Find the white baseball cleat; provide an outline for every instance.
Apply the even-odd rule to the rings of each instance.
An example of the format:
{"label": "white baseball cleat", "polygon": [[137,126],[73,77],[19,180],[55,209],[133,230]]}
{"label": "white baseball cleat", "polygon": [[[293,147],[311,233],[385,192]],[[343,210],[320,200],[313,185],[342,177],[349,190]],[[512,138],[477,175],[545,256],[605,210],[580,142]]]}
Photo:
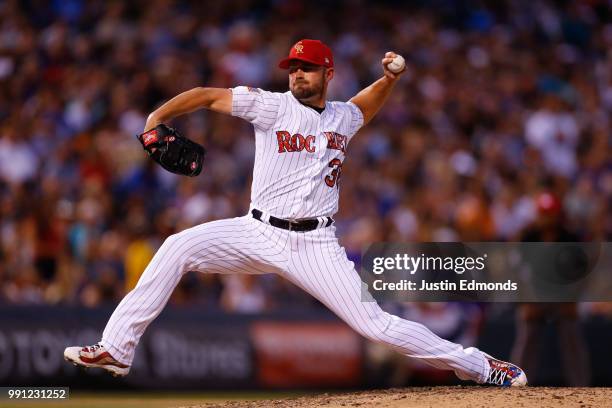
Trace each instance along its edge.
{"label": "white baseball cleat", "polygon": [[497,359],[485,353],[483,353],[487,359],[490,365],[490,372],[488,377],[485,381],[485,384],[495,385],[505,387],[510,387],[527,386],[527,377],[525,373],[521,368],[514,364]]}
{"label": "white baseball cleat", "polygon": [[119,362],[112,357],[109,352],[105,350],[103,345],[100,344],[96,344],[91,346],[80,347],[76,346],[72,347],[67,347],[64,352],[64,357],[66,361],[70,361],[76,366],[101,368],[109,372],[115,377],[119,376],[121,377],[125,376],[129,373],[130,367]]}

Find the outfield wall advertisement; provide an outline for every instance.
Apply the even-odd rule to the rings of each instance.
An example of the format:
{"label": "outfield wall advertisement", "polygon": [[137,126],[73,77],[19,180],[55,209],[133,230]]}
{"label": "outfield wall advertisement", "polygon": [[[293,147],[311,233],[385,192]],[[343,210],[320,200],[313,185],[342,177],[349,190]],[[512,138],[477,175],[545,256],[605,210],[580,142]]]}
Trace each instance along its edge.
{"label": "outfield wall advertisement", "polygon": [[[415,369],[414,361],[367,342],[329,312],[287,310],[280,313],[260,315],[229,315],[217,310],[169,307],[149,326],[138,347],[130,375],[119,380],[99,370],[83,370],[63,361],[63,349],[69,345],[89,345],[97,341],[113,308],[95,309],[41,306],[21,307],[0,307],[0,387],[15,386],[66,386],[77,389],[207,390],[335,388],[373,386],[383,387],[396,384],[397,377],[389,367],[395,367],[406,373],[412,373],[405,378],[412,384],[438,384],[442,381],[458,381],[452,376],[435,377]],[[435,320],[421,320],[414,305],[404,304],[406,314],[397,308],[390,311],[423,323],[445,337],[469,343],[502,358],[509,356],[515,338],[513,313],[495,314],[492,309],[473,339],[454,336],[455,329],[472,330],[463,323],[449,332],[442,323],[452,317],[455,307],[440,305],[436,309]],[[593,385],[612,386],[612,370],[608,361],[600,356],[608,355],[612,337],[610,320],[599,315],[584,321],[581,326],[588,344]],[[562,366],[557,347],[558,337],[554,324],[542,328],[542,342],[549,345],[541,355],[542,370],[534,378],[542,385],[563,385]],[[456,304],[460,306],[460,315],[468,316],[463,304]]]}

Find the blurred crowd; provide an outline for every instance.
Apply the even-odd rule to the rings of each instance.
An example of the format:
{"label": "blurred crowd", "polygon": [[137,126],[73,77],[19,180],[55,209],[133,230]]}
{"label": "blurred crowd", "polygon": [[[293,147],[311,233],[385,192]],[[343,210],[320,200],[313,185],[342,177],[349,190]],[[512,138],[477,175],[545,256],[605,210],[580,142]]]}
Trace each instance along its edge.
{"label": "blurred crowd", "polygon": [[[146,116],[164,101],[195,86],[228,87],[246,85],[277,91],[287,90],[287,73],[275,65],[298,38],[318,38],[332,46],[337,72],[330,86],[330,99],[347,100],[381,75],[380,58],[390,49],[406,57],[408,69],[378,117],[352,140],[343,172],[338,231],[350,257],[357,261],[364,244],[377,241],[501,241],[525,239],[525,232],[552,214],[558,225],[581,241],[609,241],[612,235],[612,122],[612,12],[608,0],[558,1],[528,0],[490,2],[439,0],[416,2],[350,0],[341,2],[295,0],[203,2],[199,1],[11,0],[0,3],[0,303],[97,305],[117,302],[132,286],[165,237],[184,228],[215,219],[244,215],[248,209],[254,148],[251,125],[234,118],[201,111],[175,120],[171,124],[209,149],[205,172],[195,179],[170,175],[148,159],[134,135],[142,132]],[[170,301],[175,304],[206,304],[237,312],[272,310],[288,303],[314,304],[308,296],[276,276],[255,277],[187,274]]]}

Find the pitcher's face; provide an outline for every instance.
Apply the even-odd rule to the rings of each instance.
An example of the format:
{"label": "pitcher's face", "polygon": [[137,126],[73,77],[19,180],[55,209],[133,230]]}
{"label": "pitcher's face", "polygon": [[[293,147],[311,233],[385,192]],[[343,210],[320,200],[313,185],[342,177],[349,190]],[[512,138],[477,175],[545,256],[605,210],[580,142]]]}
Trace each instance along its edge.
{"label": "pitcher's face", "polygon": [[322,97],[326,86],[326,69],[322,66],[312,64],[300,61],[295,61],[290,63],[289,72],[289,86],[290,90],[296,99],[301,100],[308,100],[314,97],[317,98]]}

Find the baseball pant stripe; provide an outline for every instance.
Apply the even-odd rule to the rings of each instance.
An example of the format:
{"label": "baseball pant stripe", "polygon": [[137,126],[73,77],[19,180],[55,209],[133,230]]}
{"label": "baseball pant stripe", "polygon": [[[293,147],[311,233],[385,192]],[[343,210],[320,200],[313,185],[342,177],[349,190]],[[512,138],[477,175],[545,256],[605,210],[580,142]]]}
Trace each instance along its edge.
{"label": "baseball pant stripe", "polygon": [[[147,326],[161,312],[184,273],[191,269],[187,267],[191,257],[205,263],[212,257],[217,258],[221,248],[225,249],[224,257],[227,265],[225,269],[227,273],[238,273],[247,271],[251,273],[267,273],[275,271],[286,262],[283,245],[280,244],[281,235],[274,229],[266,231],[263,224],[249,217],[245,217],[211,222],[186,230],[167,239],[144,272],[135,288],[121,302],[109,320],[103,335],[102,343],[118,361],[130,365],[133,359],[135,347]],[[263,266],[267,263],[268,269],[253,270]],[[245,236],[249,238],[247,246],[244,242]]]}
{"label": "baseball pant stripe", "polygon": [[[161,311],[167,302],[172,292],[180,280],[184,272],[178,268],[174,269],[179,273],[174,274],[166,273],[159,274],[160,259],[166,258],[160,270],[165,270],[168,263],[172,265],[177,263],[172,255],[180,256],[179,252],[173,250],[174,245],[180,243],[179,234],[175,234],[166,240],[141,277],[135,289],[126,296],[111,317],[103,336],[103,343],[107,349],[114,353],[113,355],[120,361],[124,358],[125,350],[129,350],[133,352],[142,334],[148,325]],[[134,318],[132,324],[120,329],[116,328],[113,324],[125,322],[120,316],[139,316]],[[212,229],[217,225],[227,223],[223,222],[214,222],[207,225]],[[123,347],[115,346],[114,343],[123,344],[127,337],[129,343]],[[144,303],[143,299],[151,298],[152,294],[158,294],[148,303]],[[181,236],[189,235],[192,229],[181,232]],[[179,246],[181,247],[190,242],[186,240]],[[117,341],[116,337],[120,335],[122,337]],[[131,365],[132,353],[129,358]],[[142,289],[141,286],[148,286]],[[211,237],[216,236],[211,233]]]}
{"label": "baseball pant stripe", "polygon": [[[335,238],[331,232],[320,229],[316,233],[326,235],[314,237],[307,235],[292,234],[299,248],[298,252],[299,256],[297,262],[291,262],[288,278],[320,300],[359,333],[374,341],[385,343],[403,354],[420,359],[437,368],[455,370],[461,378],[472,379],[482,382],[486,376],[488,364],[482,353],[475,349],[464,349],[459,345],[441,339],[422,325],[404,320],[386,313],[374,302],[361,302],[361,279]],[[307,255],[316,253],[320,254],[312,259]],[[302,251],[306,254],[306,260],[301,258]],[[326,260],[324,267],[319,263]],[[326,287],[317,286],[320,282]]]}

